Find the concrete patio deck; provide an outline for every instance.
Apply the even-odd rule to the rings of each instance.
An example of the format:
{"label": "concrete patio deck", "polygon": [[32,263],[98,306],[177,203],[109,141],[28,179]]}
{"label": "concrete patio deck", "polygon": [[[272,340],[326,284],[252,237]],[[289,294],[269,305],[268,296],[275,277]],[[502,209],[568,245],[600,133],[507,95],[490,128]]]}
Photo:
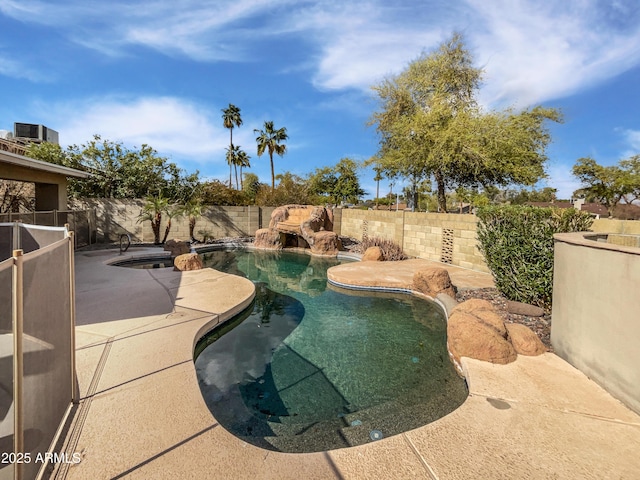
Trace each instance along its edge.
{"label": "concrete patio deck", "polygon": [[[136,270],[106,265],[107,260],[118,255],[111,250],[76,253],[77,313],[77,368],[82,399],[66,438],[66,452],[80,452],[83,460],[75,465],[61,465],[54,474],[62,479],[172,478],[269,479],[402,479],[406,478],[449,479],[638,478],[640,470],[640,417],[553,353],[535,357],[522,357],[510,365],[496,365],[463,358],[470,395],[461,407],[445,417],[424,427],[362,446],[312,454],[287,454],[263,450],[243,442],[220,427],[202,400],[193,363],[193,348],[197,339],[212,326],[232,316],[251,302],[254,289],[250,281],[208,269],[195,272],[174,272],[170,270]],[[452,277],[459,287],[482,285],[490,277],[460,268]],[[349,265],[350,272],[360,278],[376,276],[376,270],[364,263]],[[401,279],[414,273],[407,263],[394,273]]]}

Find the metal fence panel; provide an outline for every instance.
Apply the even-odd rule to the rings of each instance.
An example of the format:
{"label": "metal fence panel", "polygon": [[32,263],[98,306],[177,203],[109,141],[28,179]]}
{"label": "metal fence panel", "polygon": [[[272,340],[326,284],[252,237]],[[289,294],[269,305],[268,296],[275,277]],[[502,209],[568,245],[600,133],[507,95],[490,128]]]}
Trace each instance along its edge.
{"label": "metal fence panel", "polygon": [[[14,419],[13,414],[13,346],[12,323],[12,276],[13,258],[0,262],[0,452],[13,452]],[[13,466],[5,463],[0,463],[0,479],[13,479]]]}
{"label": "metal fence panel", "polygon": [[13,243],[13,225],[4,225],[0,224],[0,261],[3,261],[11,257],[14,248]]}
{"label": "metal fence panel", "polygon": [[[24,263],[24,432],[25,452],[31,452],[32,458],[47,452],[70,403],[72,390],[71,367],[71,337],[70,272],[69,245],[66,239],[24,257]],[[25,478],[34,478],[42,465],[35,462],[24,466]]]}

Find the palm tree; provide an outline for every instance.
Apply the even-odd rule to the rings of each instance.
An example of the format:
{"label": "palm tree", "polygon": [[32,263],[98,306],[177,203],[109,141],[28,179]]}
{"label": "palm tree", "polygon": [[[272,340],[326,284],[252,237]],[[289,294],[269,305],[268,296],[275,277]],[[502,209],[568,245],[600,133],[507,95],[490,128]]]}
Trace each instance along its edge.
{"label": "palm tree", "polygon": [[194,231],[197,219],[202,215],[202,205],[198,201],[194,200],[189,200],[181,209],[181,213],[188,217],[189,223],[189,234],[190,242],[194,244],[197,240],[194,237]]}
{"label": "palm tree", "polygon": [[[231,146],[226,148],[227,153],[226,154],[226,159],[230,167],[230,171],[229,188],[232,188],[232,177],[231,173],[232,166],[237,166],[238,161],[237,157],[240,150],[240,146],[229,145]],[[237,182],[237,169],[236,171],[236,184]]]}
{"label": "palm tree", "polygon": [[238,153],[237,158],[238,164],[240,168],[240,188],[243,189],[243,182],[242,169],[245,168],[250,168],[250,158],[246,152],[242,150],[241,149]]}
{"label": "palm tree", "polygon": [[376,208],[377,210],[379,198],[379,185],[380,181],[384,178],[382,175],[382,167],[378,165],[378,166],[374,167],[374,170],[376,174],[374,177],[374,181],[378,182],[377,183],[376,190],[376,198],[375,202]]}
{"label": "palm tree", "polygon": [[[233,143],[232,134],[234,126],[240,127],[243,122],[240,113],[240,109],[233,104],[229,104],[228,108],[220,110],[224,113],[222,114],[223,124],[224,128],[230,129],[230,148],[233,148]],[[231,188],[232,184],[231,163],[230,164],[230,170],[229,187]]]}
{"label": "palm tree", "polygon": [[154,244],[160,244],[160,228],[162,217],[162,213],[167,211],[169,204],[167,199],[160,195],[156,197],[152,196],[146,198],[145,203],[141,212],[138,216],[138,222],[142,222],[148,220],[151,222],[152,229],[154,236]]}
{"label": "palm tree", "polygon": [[254,129],[254,133],[259,134],[256,138],[257,146],[257,155],[260,157],[267,149],[269,154],[271,164],[272,186],[272,192],[275,188],[275,178],[273,160],[273,154],[274,152],[281,156],[283,156],[286,151],[286,145],[280,143],[287,140],[288,138],[285,127],[275,130],[273,121],[265,121],[263,130]]}

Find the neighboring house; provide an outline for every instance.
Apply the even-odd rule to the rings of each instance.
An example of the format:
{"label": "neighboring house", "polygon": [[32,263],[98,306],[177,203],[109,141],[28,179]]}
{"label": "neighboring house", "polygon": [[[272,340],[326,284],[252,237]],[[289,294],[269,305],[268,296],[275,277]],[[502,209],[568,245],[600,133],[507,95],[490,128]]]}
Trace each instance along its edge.
{"label": "neighboring house", "polygon": [[[609,218],[608,209],[602,204],[594,202],[587,203],[582,199],[576,199],[572,202],[528,202],[527,205],[531,206],[544,207],[567,208],[575,208],[579,210],[588,212],[597,219],[600,218]],[[612,218],[628,220],[640,220],[640,205],[632,204],[618,204],[614,209]]]}

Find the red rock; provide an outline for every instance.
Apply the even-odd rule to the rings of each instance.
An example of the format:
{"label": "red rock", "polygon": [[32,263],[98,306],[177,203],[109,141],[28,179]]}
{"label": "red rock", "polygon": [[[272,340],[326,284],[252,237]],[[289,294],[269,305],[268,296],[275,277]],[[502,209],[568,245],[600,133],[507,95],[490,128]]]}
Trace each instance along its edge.
{"label": "red rock", "polygon": [[198,254],[194,253],[187,253],[189,254],[178,255],[174,260],[174,271],[186,271],[199,270],[203,268],[203,264],[201,259]]}
{"label": "red rock", "polygon": [[435,299],[438,294],[443,293],[448,295],[455,299],[455,288],[452,283],[448,272],[446,269],[438,267],[430,267],[418,271],[414,274],[413,281],[413,289],[430,297]]}
{"label": "red rock", "polygon": [[271,228],[267,228],[265,229],[260,229],[256,231],[254,242],[254,246],[257,248],[268,249],[279,249],[283,248],[280,237],[280,233],[276,230]]}
{"label": "red rock", "polygon": [[506,328],[508,332],[508,337],[517,353],[528,356],[536,356],[546,352],[546,348],[538,336],[530,329],[526,326],[521,324],[506,324]]}
{"label": "red rock", "polygon": [[482,322],[476,317],[465,312],[457,311],[452,314],[448,321],[447,332],[447,343],[450,354],[453,358],[457,368],[459,368],[461,356],[499,364],[506,364],[513,361],[518,357],[515,348],[493,328]]}
{"label": "red rock", "polygon": [[544,310],[540,307],[525,303],[513,301],[507,301],[507,310],[509,313],[527,316],[532,317],[540,317],[544,315]]}
{"label": "red rock", "polygon": [[190,252],[190,247],[186,242],[176,239],[170,239],[165,242],[163,249],[166,251],[170,251],[171,257],[176,257],[180,255],[185,254]]}
{"label": "red rock", "polygon": [[373,246],[366,249],[360,261],[384,261],[382,250],[377,246]]}

